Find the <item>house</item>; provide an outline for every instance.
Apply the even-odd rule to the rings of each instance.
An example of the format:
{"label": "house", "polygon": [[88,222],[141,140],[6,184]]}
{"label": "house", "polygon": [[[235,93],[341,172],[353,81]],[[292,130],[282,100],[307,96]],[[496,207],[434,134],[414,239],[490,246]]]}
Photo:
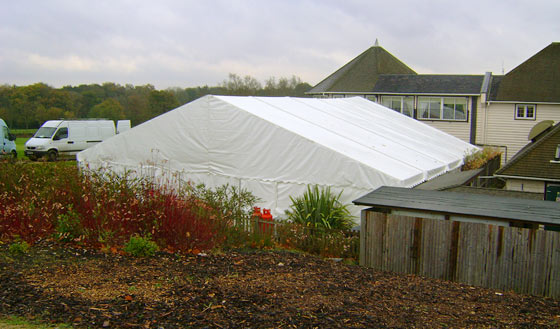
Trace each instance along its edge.
{"label": "house", "polygon": [[[560,43],[555,42],[550,45],[505,75],[493,75],[490,71],[480,75],[430,75],[407,73],[400,60],[376,60],[381,57],[370,55],[367,60],[359,60],[370,54],[384,54],[388,52],[377,44],[348,63],[311,89],[307,94],[316,97],[345,97],[358,95],[377,102],[468,142],[482,146],[486,145],[499,148],[504,152],[503,160],[507,161],[525,145],[527,135],[536,122],[543,120],[560,121]],[[360,76],[352,83],[355,72],[360,72]],[[367,80],[363,75],[369,72],[372,76]],[[389,54],[382,58],[395,58]],[[395,62],[401,63],[397,68]]]}
{"label": "house", "polygon": [[526,145],[528,136],[532,128],[540,121],[549,120],[556,122],[560,121],[560,42],[554,42],[503,76],[492,76],[490,90],[486,100],[482,102],[477,115],[477,145],[496,145],[502,148],[508,161]]}
{"label": "house", "polygon": [[560,190],[560,122],[553,126],[552,121],[543,121],[532,130],[530,136],[531,142],[524,147],[504,166],[493,175],[506,181],[505,189],[509,190],[541,193],[543,200],[548,193],[550,200],[559,201],[558,194]]}
{"label": "house", "polygon": [[78,154],[77,159],[80,166],[92,169],[110,168],[115,171],[133,173],[165,181],[176,179],[206,184],[210,188],[226,184],[247,189],[262,200],[259,206],[271,209],[274,216],[282,215],[291,204],[290,198],[303,194],[308,185],[330,186],[333,193],[342,193],[341,202],[349,203],[358,196],[382,185],[411,187],[461,166],[465,152],[472,152],[476,147],[378,104],[359,97],[336,99],[322,99],[279,97],[241,97],[208,95],[161,115]]}

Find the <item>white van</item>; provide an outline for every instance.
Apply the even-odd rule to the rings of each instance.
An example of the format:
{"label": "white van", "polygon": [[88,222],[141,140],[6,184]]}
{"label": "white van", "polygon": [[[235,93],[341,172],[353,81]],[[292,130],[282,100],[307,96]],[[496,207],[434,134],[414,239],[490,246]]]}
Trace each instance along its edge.
{"label": "white van", "polygon": [[7,125],[1,118],[0,121],[0,155],[3,157],[10,156],[8,157],[16,158],[17,156],[15,141],[16,137],[12,134],[11,134]]}
{"label": "white van", "polygon": [[[72,156],[83,150],[88,148],[113,136],[116,134],[114,121],[101,119],[89,120],[51,120],[44,123],[38,130],[33,137],[26,142],[24,154],[33,161],[45,156],[50,161],[54,161],[60,156]],[[119,127],[120,126],[122,121],[126,122],[125,126],[130,127],[130,120],[119,120]],[[118,127],[120,133],[126,129]]]}

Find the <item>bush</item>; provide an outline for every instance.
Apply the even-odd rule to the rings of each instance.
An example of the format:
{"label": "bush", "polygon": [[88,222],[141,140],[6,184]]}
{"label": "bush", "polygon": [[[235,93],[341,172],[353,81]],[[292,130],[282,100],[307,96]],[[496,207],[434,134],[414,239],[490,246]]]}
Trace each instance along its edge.
{"label": "bush", "polygon": [[62,241],[68,242],[77,240],[83,237],[84,231],[80,220],[80,216],[75,212],[70,209],[66,214],[62,214],[58,216],[57,223],[55,229],[57,238]]}
{"label": "bush", "polygon": [[329,187],[320,190],[317,185],[312,188],[308,186],[306,191],[303,196],[295,198],[290,197],[292,204],[286,214],[291,222],[313,227],[318,228],[347,230],[351,228],[353,224],[353,219],[346,205],[341,204],[339,200],[342,192],[337,195],[332,194]]}
{"label": "bush", "polygon": [[193,252],[218,247],[226,241],[232,228],[250,217],[252,206],[258,200],[250,192],[226,185],[213,189],[201,185],[181,184],[157,185],[144,178],[138,178],[130,173],[118,174],[109,171],[91,172],[86,168],[81,172],[75,167],[62,162],[45,164],[0,163],[0,198],[2,202],[0,209],[0,240],[9,241],[16,235],[30,242],[54,236],[61,241],[77,241],[90,247],[105,248],[112,246],[123,246],[134,235],[144,236],[150,235],[158,246],[169,251]]}
{"label": "bush", "polygon": [[156,243],[151,240],[150,237],[131,236],[129,242],[125,246],[124,250],[133,256],[138,257],[152,257],[159,249]]}
{"label": "bush", "polygon": [[9,247],[9,253],[15,256],[20,256],[27,253],[29,249],[29,245],[27,242],[23,241],[19,242],[12,243]]}
{"label": "bush", "polygon": [[490,147],[484,147],[483,149],[472,153],[465,156],[463,163],[464,163],[461,169],[464,171],[467,170],[472,170],[480,168],[484,166],[488,162],[503,153],[498,149]]}

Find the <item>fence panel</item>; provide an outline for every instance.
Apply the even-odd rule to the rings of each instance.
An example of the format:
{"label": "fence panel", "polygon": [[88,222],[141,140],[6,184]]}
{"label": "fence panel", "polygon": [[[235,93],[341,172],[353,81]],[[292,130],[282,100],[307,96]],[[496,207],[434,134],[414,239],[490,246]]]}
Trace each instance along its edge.
{"label": "fence panel", "polygon": [[560,298],[560,232],[491,225],[481,223],[465,222],[410,217],[367,211],[362,217],[362,227],[360,239],[360,264],[380,270],[414,274],[503,290],[512,290],[516,292]]}

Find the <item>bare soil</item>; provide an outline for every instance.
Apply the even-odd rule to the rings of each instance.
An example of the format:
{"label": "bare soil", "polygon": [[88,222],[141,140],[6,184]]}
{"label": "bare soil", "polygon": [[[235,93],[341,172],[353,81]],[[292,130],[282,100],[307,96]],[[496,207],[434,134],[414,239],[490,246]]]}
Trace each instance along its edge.
{"label": "bare soil", "polygon": [[387,273],[297,253],[277,251],[242,251],[182,256],[160,253],[154,258],[142,259],[81,249],[43,245],[22,256],[12,256],[5,245],[0,247],[0,316],[17,315],[58,323],[70,323],[79,328],[324,328],[521,328],[560,327],[560,301],[487,289],[410,275]]}

